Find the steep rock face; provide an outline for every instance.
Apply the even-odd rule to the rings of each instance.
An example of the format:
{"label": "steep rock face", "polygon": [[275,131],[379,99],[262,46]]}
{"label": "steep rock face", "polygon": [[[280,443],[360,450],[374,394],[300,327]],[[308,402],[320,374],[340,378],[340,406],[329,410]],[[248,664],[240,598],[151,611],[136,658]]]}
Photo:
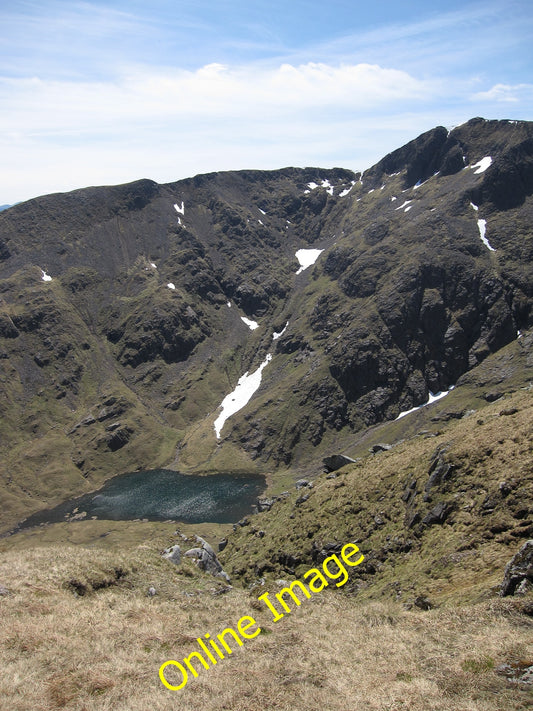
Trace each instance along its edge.
{"label": "steep rock face", "polygon": [[[532,123],[475,119],[450,131],[438,126],[391,154],[361,176],[346,170],[313,168],[213,173],[162,186],[148,180],[111,188],[94,188],[38,198],[0,213],[0,367],[4,393],[2,453],[16,475],[2,483],[17,501],[27,470],[49,478],[57,445],[50,433],[61,431],[61,469],[75,475],[95,480],[132,466],[149,466],[164,445],[181,440],[184,465],[216,469],[244,450],[245,461],[292,465],[318,454],[335,438],[389,418],[426,401],[429,394],[449,389],[463,374],[532,325],[533,275]],[[262,385],[246,407],[226,422],[218,443],[213,428],[218,406],[245,372],[253,372],[269,353],[273,357],[262,373]],[[101,399],[120,394],[132,402],[111,450],[97,424],[75,429]],[[319,255],[315,264],[300,272],[295,252],[313,247]],[[26,449],[38,432],[40,450],[30,463]],[[144,433],[159,432],[149,445],[138,448]],[[23,483],[30,508],[34,482]]]}

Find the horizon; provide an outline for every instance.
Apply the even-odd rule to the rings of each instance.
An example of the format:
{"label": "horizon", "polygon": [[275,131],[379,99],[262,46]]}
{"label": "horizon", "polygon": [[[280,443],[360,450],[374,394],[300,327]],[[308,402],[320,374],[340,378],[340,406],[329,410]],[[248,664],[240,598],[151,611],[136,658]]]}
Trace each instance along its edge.
{"label": "horizon", "polygon": [[223,3],[158,0],[149,6],[123,0],[66,3],[62,0],[48,0],[41,4],[11,0],[0,11],[6,37],[1,47],[3,68],[0,78],[2,152],[4,159],[0,204],[12,205],[34,197],[96,185],[117,185],[145,178],[164,184],[206,173],[242,169],[272,170],[290,166],[365,170],[388,153],[438,125],[454,127],[478,115],[491,119],[528,120],[533,117],[533,85],[530,81],[533,10],[525,0],[488,3],[438,2],[429,7],[418,0],[400,6],[388,1],[377,7],[354,8],[349,0],[335,0],[326,7],[321,2],[296,0],[288,7],[280,2],[229,0]]}

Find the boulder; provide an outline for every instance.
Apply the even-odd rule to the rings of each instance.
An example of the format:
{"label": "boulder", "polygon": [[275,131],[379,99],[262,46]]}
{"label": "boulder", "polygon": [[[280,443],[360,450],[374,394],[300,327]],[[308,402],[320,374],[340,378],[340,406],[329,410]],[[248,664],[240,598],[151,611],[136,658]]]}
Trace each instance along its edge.
{"label": "boulder", "polygon": [[345,455],[340,454],[336,454],[324,458],[323,461],[324,466],[327,472],[333,472],[339,469],[348,464],[355,463],[355,460]]}
{"label": "boulder", "polygon": [[209,542],[208,544],[202,537],[196,535],[195,538],[201,545],[201,547],[195,547],[185,552],[185,556],[195,559],[199,568],[204,571],[209,573],[214,576],[222,578],[229,583],[230,579],[227,573],[223,570],[222,566]]}
{"label": "boulder", "polygon": [[168,560],[177,565],[179,565],[181,561],[181,552],[180,547],[177,543],[175,545],[164,550],[162,557]]}
{"label": "boulder", "polygon": [[418,608],[425,611],[432,609],[433,605],[431,601],[425,596],[419,595],[421,596],[416,597],[414,601],[414,605]]}
{"label": "boulder", "polygon": [[311,488],[313,487],[313,484],[309,481],[305,479],[300,479],[296,481],[295,486],[297,490],[301,489],[306,487]]}
{"label": "boulder", "polygon": [[272,497],[268,498],[264,497],[262,498],[258,498],[256,506],[258,512],[269,511],[272,507],[277,499],[277,497]]}
{"label": "boulder", "polygon": [[390,450],[393,446],[388,444],[382,443],[377,443],[368,449],[372,453],[376,453]]}
{"label": "boulder", "polygon": [[429,478],[424,488],[427,495],[433,487],[437,487],[449,479],[455,468],[455,466],[446,460],[445,456],[448,446],[437,448],[432,457],[428,471]]}
{"label": "boulder", "polygon": [[442,502],[436,504],[430,512],[423,518],[422,523],[428,525],[443,524],[451,510],[449,504]]}
{"label": "boulder", "polygon": [[500,589],[500,596],[514,595],[523,582],[533,583],[533,539],[526,541],[516,554],[512,558],[507,565],[504,572],[504,577]]}

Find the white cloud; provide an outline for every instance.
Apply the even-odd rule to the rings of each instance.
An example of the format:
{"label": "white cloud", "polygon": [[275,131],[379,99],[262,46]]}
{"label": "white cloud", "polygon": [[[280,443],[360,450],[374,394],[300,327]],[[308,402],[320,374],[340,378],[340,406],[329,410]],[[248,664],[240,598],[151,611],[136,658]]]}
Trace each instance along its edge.
{"label": "white cloud", "polygon": [[[527,1],[468,3],[459,10],[429,6],[422,12],[376,13],[373,21],[360,21],[347,0],[342,0],[343,13],[323,12],[323,3],[296,0],[286,6],[279,0],[248,3],[215,3],[211,0],[189,0],[176,4],[166,0],[154,4],[81,0],[49,0],[40,4],[31,0],[23,3],[7,2],[0,12],[5,37],[0,47],[2,74],[0,78],[0,146],[3,170],[0,176],[0,203],[11,202],[43,193],[94,184],[108,184],[148,177],[163,183],[203,172],[244,168],[277,168],[287,165],[343,166],[360,170],[432,126],[458,124],[477,114],[498,119],[512,107],[514,119],[531,119],[533,91],[527,65],[533,16],[524,11]],[[331,16],[323,31],[308,18]],[[300,21],[306,9],[308,23]]]}
{"label": "white cloud", "polygon": [[363,117],[381,112],[390,118],[392,106],[397,113],[405,102],[425,101],[435,88],[403,71],[366,64],[333,66],[324,63],[284,64],[273,67],[256,66],[236,67],[212,63],[194,71],[133,68],[116,81],[81,82],[24,78],[0,78],[0,148],[3,158],[5,186],[0,185],[1,202],[13,201],[52,191],[61,191],[92,184],[107,184],[149,177],[163,183],[202,172],[249,167],[276,168],[284,165],[339,164],[350,167],[350,152],[363,145],[367,151]]}
{"label": "white cloud", "polygon": [[487,101],[511,103],[516,103],[526,98],[533,98],[533,84],[523,84],[514,85],[502,84],[497,84],[487,91],[476,93],[473,98],[480,101]]}
{"label": "white cloud", "polygon": [[213,122],[220,119],[273,116],[285,113],[330,108],[336,111],[369,109],[392,101],[417,99],[427,95],[431,88],[428,83],[419,80],[402,71],[367,64],[332,66],[320,63],[310,63],[298,66],[284,64],[275,68],[232,68],[219,64],[206,65],[195,71],[152,71],[138,69],[115,81],[103,82],[81,82],[6,78],[0,79],[0,96],[4,110],[0,116],[0,131],[28,132],[32,135],[74,133],[115,130],[121,133],[125,126],[116,123],[123,120],[128,125],[150,121],[205,118]]}

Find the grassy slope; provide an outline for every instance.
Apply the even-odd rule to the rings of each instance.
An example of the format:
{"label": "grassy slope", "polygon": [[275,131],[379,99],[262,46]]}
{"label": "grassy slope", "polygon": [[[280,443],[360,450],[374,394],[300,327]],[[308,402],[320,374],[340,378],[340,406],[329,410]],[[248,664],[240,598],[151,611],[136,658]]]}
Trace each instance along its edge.
{"label": "grassy slope", "polygon": [[[0,633],[1,695],[10,711],[69,709],[75,711],[193,709],[244,711],[271,709],[323,709],[333,702],[338,709],[438,711],[498,711],[530,708],[533,701],[530,688],[508,682],[494,670],[502,663],[529,663],[533,661],[531,605],[524,601],[493,600],[459,608],[446,606],[425,612],[405,609],[396,602],[362,602],[341,590],[320,592],[278,623],[255,600],[266,589],[275,593],[276,586],[246,591],[235,588],[224,595],[214,594],[221,586],[186,562],[178,569],[158,556],[161,537],[123,552],[67,547],[4,552],[0,564],[0,580],[12,593],[0,598],[2,618]],[[213,637],[244,615],[252,615],[264,632],[213,668],[204,670],[181,691],[168,691],[158,680],[158,667],[169,658],[179,661],[196,649],[195,638],[209,632]],[[158,591],[153,599],[145,595],[150,584]]]}
{"label": "grassy slope", "polygon": [[[299,575],[312,563],[313,548],[320,550],[324,544],[356,540],[367,559],[361,567],[361,575],[354,588],[362,598],[376,598],[384,594],[411,603],[417,595],[428,595],[433,600],[457,599],[461,601],[485,599],[499,582],[504,565],[525,539],[533,535],[533,450],[531,439],[533,420],[533,395],[523,390],[488,406],[481,412],[451,422],[441,434],[429,437],[422,435],[398,444],[390,451],[364,457],[359,463],[345,467],[335,479],[317,478],[306,502],[296,503],[304,488],[275,504],[271,511],[252,518],[250,524],[236,530],[225,553],[225,564],[229,572],[237,573],[249,583],[262,576],[272,579],[292,574]],[[454,467],[449,479],[431,489],[429,500],[423,500],[432,457],[439,448],[446,448],[444,459]],[[419,522],[409,526],[409,519],[418,512],[420,522],[439,503],[447,504],[451,511],[443,524],[425,525]],[[417,494],[407,502],[401,498],[413,481]],[[502,493],[500,482],[506,482],[510,493]]]}
{"label": "grassy slope", "polygon": [[[531,432],[533,416],[533,398],[528,381],[529,335],[483,362],[448,398],[409,417],[373,430],[349,451],[363,453],[375,439],[393,441],[393,434],[406,437],[387,452],[364,456],[358,464],[346,468],[334,479],[317,476],[308,501],[296,506],[297,492],[232,535],[222,558],[235,586],[225,594],[217,594],[224,586],[186,561],[178,568],[158,557],[162,548],[178,540],[169,524],[92,521],[55,525],[0,540],[0,582],[11,594],[1,597],[0,662],[3,670],[0,691],[12,711],[68,709],[79,711],[166,709],[171,707],[263,711],[267,709],[322,709],[333,702],[342,710],[491,711],[530,709],[533,702],[531,688],[508,681],[495,670],[501,664],[533,664],[531,599],[501,600],[495,595],[506,563],[530,532],[533,497]],[[325,542],[356,540],[367,558],[342,590],[324,590],[276,624],[256,600],[264,591],[277,592],[279,578],[298,577],[312,565],[310,551],[313,540]],[[242,615],[253,615],[264,632],[179,691],[170,692],[158,680],[158,667],[169,658],[179,661],[196,649],[195,637],[234,625]],[[405,529],[406,504],[400,499],[406,483],[416,479],[422,493],[432,453],[443,443],[449,446],[445,457],[457,467],[444,486],[431,490],[432,502],[423,502],[420,492],[413,507],[424,513],[440,500],[452,501],[455,508],[443,525]],[[214,543],[228,528],[206,525],[180,529],[201,534]],[[282,552],[302,557],[292,576],[276,558]],[[410,606],[418,595],[428,596],[435,608],[425,612]],[[460,419],[447,419],[449,413],[469,409],[475,400],[478,411]],[[496,388],[505,396],[489,405],[481,395]],[[501,480],[514,487],[504,499],[498,494]],[[272,481],[273,490],[287,486],[287,478]],[[411,539],[410,553],[396,549]],[[154,598],[146,596],[149,585],[158,590]],[[493,510],[481,508],[492,496]]]}

